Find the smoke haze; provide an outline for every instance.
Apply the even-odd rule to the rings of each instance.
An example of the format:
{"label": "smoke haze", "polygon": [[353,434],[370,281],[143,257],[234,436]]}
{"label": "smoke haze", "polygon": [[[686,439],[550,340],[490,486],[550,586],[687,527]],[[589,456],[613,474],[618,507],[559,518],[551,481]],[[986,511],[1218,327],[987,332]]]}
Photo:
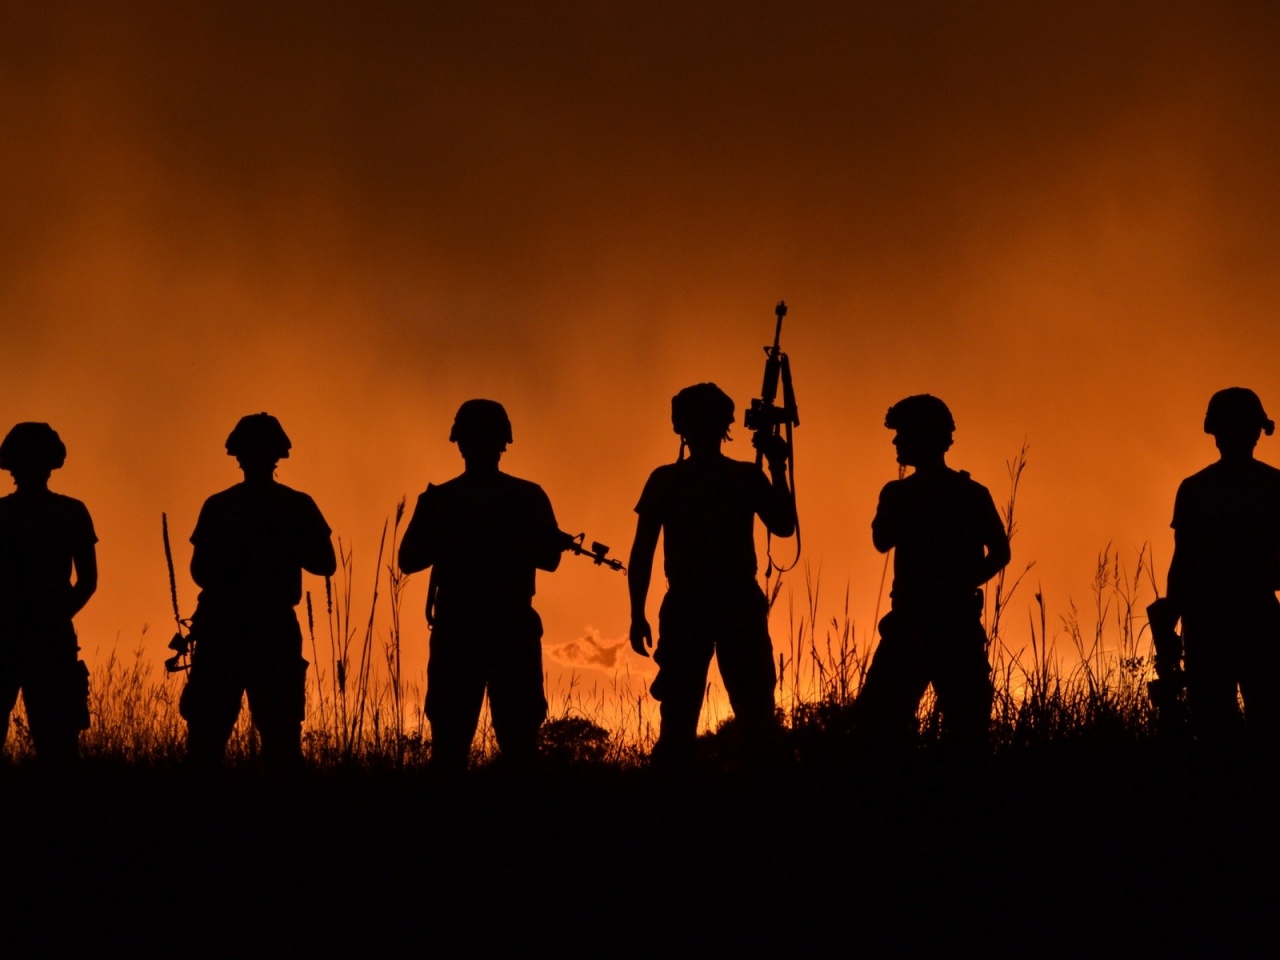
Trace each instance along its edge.
{"label": "smoke haze", "polygon": [[[295,443],[279,478],[313,495],[369,580],[381,527],[398,500],[461,470],[448,427],[461,400],[488,395],[508,406],[516,437],[503,467],[546,487],[563,529],[605,541],[625,557],[645,476],[676,453],[668,400],[685,384],[714,379],[744,407],[756,391],[776,300],[791,304],[784,338],[798,379],[798,489],[807,556],[833,601],[848,583],[861,636],[869,637],[882,560],[869,543],[877,489],[896,473],[883,410],[908,393],[933,392],[949,402],[959,426],[950,460],[1005,499],[1005,461],[1030,442],[1013,567],[1033,560],[1051,610],[1085,595],[1098,550],[1153,542],[1162,585],[1172,543],[1168,528],[1176,482],[1215,457],[1200,425],[1208,395],[1229,384],[1253,386],[1274,416],[1280,404],[1276,346],[1280,81],[1273,66],[1278,16],[1268,4],[799,3],[296,4],[132,2],[94,8],[54,3],[4,11],[0,40],[0,378],[0,428],[28,418],[52,423],[71,451],[53,486],[88,503],[101,539],[102,589],[77,621],[86,651],[105,650],[169,619],[158,514],[168,511],[181,565],[202,499],[240,479],[221,444],[239,415],[265,409],[279,417]],[[593,623],[608,637],[627,633],[623,579],[571,557],[539,581],[548,645],[572,643]],[[424,659],[426,630],[415,610],[407,639]],[[749,456],[742,428],[729,453]],[[179,576],[188,614],[195,588]]]}

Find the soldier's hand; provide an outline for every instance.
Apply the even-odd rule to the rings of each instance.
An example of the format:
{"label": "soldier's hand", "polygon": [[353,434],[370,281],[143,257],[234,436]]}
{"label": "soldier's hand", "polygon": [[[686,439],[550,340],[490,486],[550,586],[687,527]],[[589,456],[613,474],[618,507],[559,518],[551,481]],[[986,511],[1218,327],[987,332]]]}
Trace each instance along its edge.
{"label": "soldier's hand", "polygon": [[630,631],[630,643],[633,650],[641,656],[647,657],[654,644],[650,623],[644,618],[632,620]]}
{"label": "soldier's hand", "polygon": [[790,454],[790,448],[784,437],[763,431],[759,431],[753,434],[752,441],[753,447],[762,452],[771,471],[777,471],[783,469]]}

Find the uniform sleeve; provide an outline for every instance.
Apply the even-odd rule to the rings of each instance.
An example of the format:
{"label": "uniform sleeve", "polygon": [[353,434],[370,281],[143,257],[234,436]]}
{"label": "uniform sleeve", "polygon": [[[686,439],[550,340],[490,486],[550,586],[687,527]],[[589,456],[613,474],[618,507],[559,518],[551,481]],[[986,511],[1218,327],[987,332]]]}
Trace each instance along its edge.
{"label": "uniform sleeve", "polygon": [[538,486],[537,491],[535,513],[536,519],[539,529],[555,542],[558,543],[558,537],[559,529],[549,497],[542,488]]}
{"label": "uniform sleeve", "polygon": [[398,563],[401,569],[407,573],[417,572],[431,566],[435,561],[435,552],[434,533],[437,496],[433,485],[429,485],[426,491],[419,495],[412,515],[399,548]]}
{"label": "uniform sleeve", "polygon": [[89,511],[83,502],[76,501],[76,506],[74,532],[74,542],[79,546],[91,546],[97,543],[98,539]]}
{"label": "uniform sleeve", "polygon": [[192,544],[198,546],[208,542],[214,523],[211,514],[210,501],[206,500],[201,508],[195,528],[189,539]]}
{"label": "uniform sleeve", "polygon": [[667,515],[665,486],[660,470],[655,470],[648,479],[635,508],[635,513],[658,518],[661,522]]}
{"label": "uniform sleeve", "polygon": [[877,549],[884,552],[897,544],[900,530],[899,488],[896,481],[886,484],[882,489],[878,500],[876,512],[871,524],[872,530],[873,542]]}
{"label": "uniform sleeve", "polygon": [[985,486],[978,485],[978,494],[976,498],[975,517],[978,532],[982,537],[984,545],[996,542],[1005,537],[1005,526],[991,494]]}
{"label": "uniform sleeve", "polygon": [[1191,509],[1189,505],[1190,497],[1187,492],[1186,481],[1180,484],[1176,495],[1172,520],[1170,525],[1174,530],[1185,529]]}
{"label": "uniform sleeve", "polygon": [[314,499],[308,495],[303,494],[298,513],[299,532],[307,543],[329,539],[331,530]]}
{"label": "uniform sleeve", "polygon": [[539,569],[552,570],[557,568],[563,551],[564,539],[559,529],[549,497],[541,487],[535,485],[530,514],[535,538],[535,564]]}
{"label": "uniform sleeve", "polygon": [[743,461],[745,468],[744,474],[750,493],[750,498],[755,514],[766,517],[773,506],[776,496],[775,492],[763,469],[756,467],[754,463]]}

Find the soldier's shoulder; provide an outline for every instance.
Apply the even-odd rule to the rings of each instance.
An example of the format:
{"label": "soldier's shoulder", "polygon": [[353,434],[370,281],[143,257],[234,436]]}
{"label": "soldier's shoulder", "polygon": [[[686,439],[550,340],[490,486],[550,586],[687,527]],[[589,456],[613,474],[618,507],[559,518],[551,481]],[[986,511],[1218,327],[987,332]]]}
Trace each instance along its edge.
{"label": "soldier's shoulder", "polygon": [[911,489],[913,477],[904,477],[886,482],[881,489],[881,497],[891,497],[902,493]]}
{"label": "soldier's shoulder", "polygon": [[544,489],[536,482],[501,472],[499,476],[506,492],[511,496],[532,500],[541,500],[548,499]]}
{"label": "soldier's shoulder", "polygon": [[52,492],[53,503],[56,510],[67,515],[88,515],[89,511],[86,504],[77,498],[58,493]]}
{"label": "soldier's shoulder", "polygon": [[240,483],[222,490],[208,496],[204,502],[204,510],[214,510],[226,507],[238,501],[244,494],[244,484]]}
{"label": "soldier's shoulder", "polygon": [[727,457],[725,459],[727,469],[733,472],[734,475],[749,478],[754,481],[756,475],[764,477],[764,472],[761,466],[757,465],[754,460],[740,460],[735,458]]}
{"label": "soldier's shoulder", "polygon": [[1178,493],[1179,497],[1193,496],[1203,491],[1211,490],[1219,486],[1224,482],[1225,478],[1221,463],[1217,461],[1208,465],[1200,470],[1183,479],[1179,484]]}
{"label": "soldier's shoulder", "polygon": [[314,502],[312,497],[306,493],[281,483],[277,483],[272,488],[276,496],[282,499],[299,501],[300,502]]}
{"label": "soldier's shoulder", "polygon": [[1263,478],[1264,482],[1272,484],[1280,485],[1280,469],[1264,461],[1255,460],[1257,473]]}
{"label": "soldier's shoulder", "polygon": [[681,461],[673,463],[660,465],[651,471],[645,485],[645,490],[666,489],[678,483],[683,471],[683,465],[689,461]]}
{"label": "soldier's shoulder", "polygon": [[974,479],[967,470],[953,470],[952,482],[966,490],[972,495],[978,497],[990,497],[990,491],[985,485]]}

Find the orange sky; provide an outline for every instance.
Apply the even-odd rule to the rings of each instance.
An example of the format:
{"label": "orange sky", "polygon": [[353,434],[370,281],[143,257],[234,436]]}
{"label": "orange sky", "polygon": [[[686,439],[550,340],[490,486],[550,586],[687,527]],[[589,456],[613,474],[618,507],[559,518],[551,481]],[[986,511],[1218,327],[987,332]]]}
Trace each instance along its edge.
{"label": "orange sky", "polygon": [[[883,410],[906,394],[929,391],[949,401],[959,426],[951,459],[1004,498],[1004,461],[1030,442],[1014,565],[1034,560],[1052,612],[1084,599],[1098,550],[1153,541],[1163,581],[1175,485],[1215,453],[1199,427],[1208,395],[1225,385],[1248,384],[1280,412],[1275,325],[1280,289],[1274,254],[1280,230],[1280,79],[1273,67],[1280,16],[1268,4],[930,3],[779,3],[305,4],[274,13],[255,3],[119,4],[93,14],[62,3],[6,10],[0,23],[0,425],[47,419],[71,450],[53,486],[88,503],[101,537],[102,589],[77,621],[86,650],[131,649],[147,623],[158,651],[169,615],[158,518],[168,510],[181,564],[202,498],[239,478],[221,444],[238,415],[265,409],[280,417],[296,446],[279,479],[313,494],[368,581],[380,525],[398,500],[461,468],[447,429],[460,400],[487,395],[507,404],[516,430],[506,469],[544,484],[564,528],[606,541],[625,558],[634,525],[633,506],[649,470],[676,455],[668,398],[683,385],[714,379],[743,406],[757,388],[775,300],[791,304],[786,333],[800,396],[799,490],[806,551],[833,603],[848,583],[859,630],[870,630],[881,563],[868,534],[878,488],[896,473]],[[538,604],[554,649],[594,629],[606,643],[626,633],[625,581],[568,557],[560,573],[540,579]],[[421,666],[423,580],[408,588],[410,663]],[[179,588],[189,613],[195,588],[183,577]],[[749,455],[743,430],[729,452]],[[1259,454],[1280,463],[1276,439]]]}

